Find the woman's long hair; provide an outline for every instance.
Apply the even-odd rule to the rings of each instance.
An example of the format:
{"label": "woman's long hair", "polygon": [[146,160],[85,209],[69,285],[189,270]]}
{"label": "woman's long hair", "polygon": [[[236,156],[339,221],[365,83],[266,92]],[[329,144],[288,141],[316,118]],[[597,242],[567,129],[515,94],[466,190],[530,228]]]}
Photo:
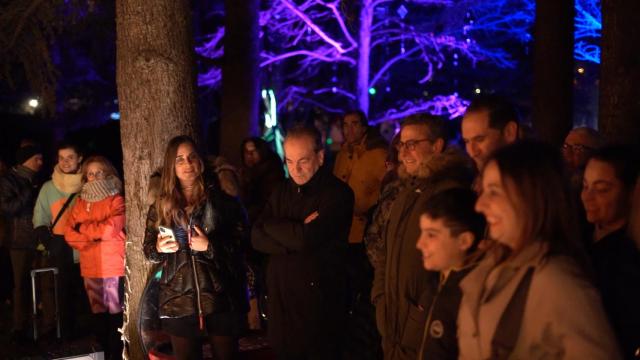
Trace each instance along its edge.
{"label": "woman's long hair", "polygon": [[[172,224],[176,224],[186,227],[188,222],[187,213],[189,213],[206,198],[204,178],[203,176],[204,164],[201,155],[197,152],[197,148],[194,141],[191,137],[184,135],[173,137],[169,142],[164,157],[163,166],[161,170],[160,191],[156,201],[156,207],[158,214],[158,219],[159,225],[171,226]],[[186,198],[180,186],[179,180],[176,175],[175,166],[176,158],[179,146],[183,144],[190,144],[194,149],[198,155],[197,164],[198,168],[196,170],[200,173],[194,185],[193,194],[191,199]]]}
{"label": "woman's long hair", "polygon": [[525,140],[500,148],[489,158],[488,162],[494,161],[497,165],[506,191],[518,215],[522,217],[524,224],[521,235],[525,245],[534,241],[541,241],[548,244],[549,249],[548,255],[563,255],[572,256],[582,267],[586,266],[585,254],[580,244],[574,207],[570,197],[569,186],[564,175],[565,168],[560,152],[550,145],[538,141]]}

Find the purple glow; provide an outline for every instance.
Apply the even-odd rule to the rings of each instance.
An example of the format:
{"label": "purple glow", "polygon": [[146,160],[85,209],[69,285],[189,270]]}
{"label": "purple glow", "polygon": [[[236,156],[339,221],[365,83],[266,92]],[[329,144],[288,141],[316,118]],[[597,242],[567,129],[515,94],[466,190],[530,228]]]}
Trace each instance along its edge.
{"label": "purple glow", "polygon": [[[265,41],[265,48],[260,55],[260,66],[264,69],[279,67],[284,86],[278,93],[279,111],[289,111],[304,102],[332,112],[356,106],[367,113],[371,110],[370,102],[379,99],[368,92],[370,88],[391,86],[395,89],[420,85],[440,76],[439,71],[448,63],[466,64],[488,63],[500,68],[510,68],[516,65],[505,49],[478,42],[480,38],[496,40],[495,43],[514,39],[524,42],[532,40],[529,32],[534,16],[534,0],[460,0],[403,0],[403,17],[398,12],[398,2],[393,0],[359,0],[359,6],[344,14],[344,0],[271,0],[268,7],[260,13],[261,36]],[[397,119],[406,114],[428,111],[439,115],[458,116],[466,106],[465,101],[454,95],[436,97],[428,101],[400,101],[386,109],[379,109],[380,104],[375,104],[376,114],[370,114],[378,122]],[[221,39],[224,33],[220,30],[208,38],[205,44],[196,50],[203,56],[218,58],[222,55]],[[395,83],[394,76],[404,65],[416,70],[415,84]],[[198,78],[200,85],[214,86],[220,82],[220,73],[212,70]],[[416,22],[415,11],[427,11],[433,6],[436,16]],[[340,74],[330,82],[326,74]],[[446,90],[452,93],[457,89]]]}

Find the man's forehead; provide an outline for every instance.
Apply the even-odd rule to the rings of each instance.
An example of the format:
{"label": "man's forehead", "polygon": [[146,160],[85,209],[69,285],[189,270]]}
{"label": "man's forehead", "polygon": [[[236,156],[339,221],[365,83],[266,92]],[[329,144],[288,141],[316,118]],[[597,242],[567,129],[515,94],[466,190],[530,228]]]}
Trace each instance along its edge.
{"label": "man's forehead", "polygon": [[565,142],[569,143],[572,145],[580,144],[583,145],[592,146],[596,143],[595,142],[587,133],[579,131],[571,131],[567,136],[565,140]]}
{"label": "man's forehead", "polygon": [[487,110],[480,110],[466,113],[463,117],[462,126],[468,128],[472,127],[475,129],[485,129],[485,130],[489,128],[489,114]]}
{"label": "man's forehead", "polygon": [[430,132],[427,125],[416,124],[412,125],[408,125],[402,128],[400,135],[401,142],[402,141],[415,140],[430,136]]}

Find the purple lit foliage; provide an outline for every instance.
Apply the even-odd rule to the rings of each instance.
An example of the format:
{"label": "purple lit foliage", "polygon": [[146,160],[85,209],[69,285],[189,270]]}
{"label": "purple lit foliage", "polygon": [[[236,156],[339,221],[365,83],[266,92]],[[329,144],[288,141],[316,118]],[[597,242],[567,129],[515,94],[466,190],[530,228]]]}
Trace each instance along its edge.
{"label": "purple lit foliage", "polygon": [[[264,44],[260,57],[260,65],[265,71],[282,76],[284,86],[278,92],[280,110],[289,111],[303,104],[315,106],[332,112],[356,106],[369,113],[374,124],[425,111],[454,117],[462,113],[468,102],[458,97],[456,87],[440,74],[446,66],[449,71],[459,65],[474,67],[480,62],[500,68],[511,68],[516,65],[509,53],[501,47],[505,42],[524,43],[530,40],[529,32],[533,18],[533,0],[515,0],[456,1],[448,0],[361,0],[357,2],[334,0],[268,0],[260,15],[261,36]],[[222,57],[222,30],[218,30],[197,50],[202,55],[214,59]],[[216,86],[220,81],[220,70],[213,68],[208,72],[199,76],[199,85]],[[421,93],[435,79],[448,84],[448,88],[433,89],[433,91],[452,95],[436,95],[426,99]],[[376,87],[385,88],[385,94],[376,95]],[[391,87],[404,90],[390,92]]]}

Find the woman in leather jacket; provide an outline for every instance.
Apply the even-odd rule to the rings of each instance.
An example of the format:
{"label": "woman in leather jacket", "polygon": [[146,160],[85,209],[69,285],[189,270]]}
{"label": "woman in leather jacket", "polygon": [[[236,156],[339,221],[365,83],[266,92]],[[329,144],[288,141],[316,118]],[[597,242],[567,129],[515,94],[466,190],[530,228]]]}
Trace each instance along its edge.
{"label": "woman in leather jacket", "polygon": [[[238,201],[212,185],[206,184],[203,175],[204,165],[192,139],[186,136],[177,136],[170,141],[165,153],[158,196],[148,212],[144,244],[144,252],[147,259],[156,263],[162,263],[162,273],[160,281],[159,310],[163,330],[170,335],[174,354],[177,359],[202,359],[200,338],[206,334],[215,359],[232,359],[237,349],[237,339],[246,325],[246,314],[248,307],[243,246],[248,243],[248,232],[244,210]],[[159,226],[170,228],[173,232],[173,236],[160,235]]]}

